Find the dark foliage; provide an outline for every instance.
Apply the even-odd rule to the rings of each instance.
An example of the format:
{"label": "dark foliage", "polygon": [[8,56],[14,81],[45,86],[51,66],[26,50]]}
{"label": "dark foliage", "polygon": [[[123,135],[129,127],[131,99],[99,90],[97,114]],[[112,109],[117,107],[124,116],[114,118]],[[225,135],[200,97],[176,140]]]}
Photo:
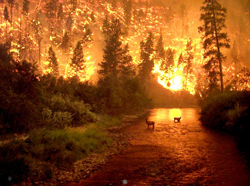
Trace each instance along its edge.
{"label": "dark foliage", "polygon": [[249,149],[250,133],[250,92],[245,91],[241,92],[226,92],[222,94],[215,96],[207,98],[203,106],[202,105],[201,115],[200,119],[203,125],[220,131],[227,132],[235,137],[237,144],[239,149],[247,159],[248,167],[250,166],[250,153]]}
{"label": "dark foliage", "polygon": [[238,147],[239,148],[241,152],[243,152],[247,159],[248,163],[248,169],[250,166],[250,152],[249,148],[250,134],[250,106],[240,115],[242,116],[238,118],[235,123],[237,133],[237,137]]}
{"label": "dark foliage", "polygon": [[16,63],[8,53],[8,49],[4,46],[0,46],[1,50],[0,69],[0,119],[0,133],[19,132],[23,131],[27,131],[35,123],[38,110],[37,110],[39,103],[38,98],[40,94],[40,90],[38,86],[38,78],[36,74],[35,75],[36,67],[26,61]]}
{"label": "dark foliage", "polygon": [[[213,128],[221,130],[230,130],[227,125],[230,121],[229,115],[232,114],[228,112],[238,109],[240,113],[245,108],[247,108],[250,104],[249,98],[250,96],[250,92],[245,91],[243,92],[227,92],[215,95],[215,96],[208,97],[202,106],[201,115],[200,119],[203,125]],[[231,125],[235,125],[235,123],[233,124],[229,124]]]}

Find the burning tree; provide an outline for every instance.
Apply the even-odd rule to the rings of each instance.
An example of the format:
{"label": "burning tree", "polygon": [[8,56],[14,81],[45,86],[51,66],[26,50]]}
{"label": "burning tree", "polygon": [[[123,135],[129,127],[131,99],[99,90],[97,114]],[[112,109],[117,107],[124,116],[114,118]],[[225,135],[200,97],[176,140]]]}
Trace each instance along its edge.
{"label": "burning tree", "polygon": [[75,73],[71,75],[74,75],[78,76],[79,79],[81,79],[85,78],[85,69],[86,67],[84,57],[82,42],[78,41],[76,48],[75,48],[72,60],[70,64],[70,66],[72,69],[71,74],[72,72]]}
{"label": "burning tree", "polygon": [[164,48],[163,37],[161,33],[157,43],[155,51],[156,51],[156,59],[159,60],[165,60],[166,54],[165,54],[166,52]]}
{"label": "burning tree", "polygon": [[50,73],[51,74],[56,77],[58,77],[59,73],[59,70],[57,58],[53,49],[51,45],[48,52],[48,56],[46,62],[46,72]]}
{"label": "burning tree", "polygon": [[140,46],[141,51],[141,55],[140,57],[142,62],[141,63],[139,66],[139,75],[141,80],[145,83],[145,81],[150,79],[154,65],[154,57],[153,59],[154,49],[153,36],[152,32],[149,32],[146,41],[141,41]]}
{"label": "burning tree", "polygon": [[198,28],[202,35],[202,40],[203,44],[204,52],[203,56],[205,61],[205,65],[203,67],[206,71],[208,75],[209,86],[208,88],[210,93],[218,88],[218,82],[220,81],[220,88],[223,93],[223,82],[222,61],[226,58],[221,51],[222,48],[230,48],[229,41],[226,33],[222,31],[225,27],[226,14],[227,10],[220,5],[216,0],[205,0],[201,8],[201,12],[200,20],[203,21],[203,25]]}
{"label": "burning tree", "polygon": [[184,66],[183,71],[186,81],[184,84],[187,86],[187,84],[190,80],[190,76],[192,72],[192,65],[194,57],[194,55],[192,49],[193,49],[192,44],[192,39],[189,39],[186,46],[186,55],[183,62],[184,62],[185,65]]}

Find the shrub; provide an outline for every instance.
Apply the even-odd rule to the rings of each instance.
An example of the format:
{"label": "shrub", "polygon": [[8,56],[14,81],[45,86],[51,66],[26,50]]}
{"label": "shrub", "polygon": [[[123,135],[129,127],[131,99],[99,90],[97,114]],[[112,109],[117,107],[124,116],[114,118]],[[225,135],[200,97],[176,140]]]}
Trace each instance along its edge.
{"label": "shrub", "polygon": [[66,127],[67,126],[69,126],[72,122],[72,115],[68,112],[54,112],[53,114],[51,126],[52,126],[52,128],[62,129]]}
{"label": "shrub", "polygon": [[81,101],[75,101],[71,102],[68,102],[68,111],[72,114],[73,118],[73,124],[74,126],[78,126],[86,123],[93,122],[97,121],[97,116],[93,113],[90,110],[90,106],[86,104],[85,104]]}
{"label": "shrub", "polygon": [[94,122],[97,120],[97,116],[89,110],[91,109],[89,105],[84,103],[83,101],[75,101],[71,100],[67,97],[68,96],[64,97],[61,95],[54,95],[48,102],[48,107],[45,107],[42,112],[42,117],[43,115],[44,122],[48,122],[56,128],[62,128],[66,126],[79,126],[86,123],[90,122]]}
{"label": "shrub", "polygon": [[249,92],[226,92],[207,98],[206,100],[202,106],[200,119],[203,125],[207,126],[221,130],[233,128],[234,123],[244,110],[250,104],[249,100],[250,94]]}
{"label": "shrub", "polygon": [[0,178],[1,184],[6,185],[19,182],[24,180],[28,177],[34,177],[38,179],[49,179],[53,177],[53,172],[52,170],[54,166],[61,167],[70,167],[76,161],[85,157],[92,152],[101,152],[112,144],[112,139],[107,136],[103,129],[93,123],[79,130],[78,128],[63,129],[52,129],[54,130],[43,129],[35,130],[29,133],[29,137],[25,140],[12,141],[12,142],[0,145],[0,150],[1,154],[0,159]]}

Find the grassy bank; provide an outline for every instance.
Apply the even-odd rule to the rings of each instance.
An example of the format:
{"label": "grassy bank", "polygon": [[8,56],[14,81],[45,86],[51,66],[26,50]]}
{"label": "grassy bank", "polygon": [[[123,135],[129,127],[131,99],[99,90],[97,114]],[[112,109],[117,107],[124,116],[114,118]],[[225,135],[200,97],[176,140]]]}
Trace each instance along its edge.
{"label": "grassy bank", "polygon": [[54,174],[60,170],[71,170],[74,163],[85,158],[94,153],[102,153],[107,149],[114,145],[115,142],[113,137],[108,134],[106,130],[107,128],[120,125],[120,120],[116,118],[112,118],[108,116],[104,116],[95,123],[86,124],[84,127],[57,129],[40,129],[31,131],[26,139],[15,140],[5,143],[0,146],[1,155],[0,160],[0,175],[1,185],[6,185],[17,184],[29,178],[31,184],[40,180],[46,180],[51,179],[56,176]]}
{"label": "grassy bank", "polygon": [[241,151],[246,157],[249,163],[250,161],[250,152],[249,148],[250,134],[250,92],[245,91],[243,92],[227,92],[219,94],[215,96],[209,97],[203,104],[201,110],[201,115],[200,119],[203,125],[216,130],[227,132],[235,136],[238,146]]}

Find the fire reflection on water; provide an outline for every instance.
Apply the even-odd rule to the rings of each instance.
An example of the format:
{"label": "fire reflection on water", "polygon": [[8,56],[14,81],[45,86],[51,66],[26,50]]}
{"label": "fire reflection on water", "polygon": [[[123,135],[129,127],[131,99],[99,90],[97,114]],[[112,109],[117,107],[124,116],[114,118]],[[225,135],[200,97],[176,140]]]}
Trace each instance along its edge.
{"label": "fire reflection on water", "polygon": [[175,108],[167,109],[164,108],[160,109],[154,109],[154,111],[152,115],[151,114],[150,119],[155,121],[158,123],[168,123],[171,121],[173,121],[174,117],[182,117],[182,121],[184,122],[189,121],[198,121],[199,117],[199,110],[196,108]]}

